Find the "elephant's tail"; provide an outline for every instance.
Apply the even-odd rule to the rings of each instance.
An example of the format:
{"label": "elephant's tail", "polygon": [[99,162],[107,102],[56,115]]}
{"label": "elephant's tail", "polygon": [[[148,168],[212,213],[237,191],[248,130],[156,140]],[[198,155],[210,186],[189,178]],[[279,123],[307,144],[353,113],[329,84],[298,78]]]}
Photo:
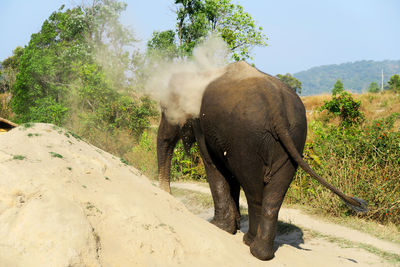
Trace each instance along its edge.
{"label": "elephant's tail", "polygon": [[330,184],[324,179],[314,172],[312,168],[305,162],[300,154],[296,148],[294,143],[292,139],[289,134],[288,130],[282,127],[277,127],[277,132],[278,136],[282,143],[289,153],[292,158],[300,165],[302,169],[308,173],[308,174],[341,198],[350,208],[357,212],[368,212],[368,205],[366,201],[353,197],[348,196],[335,187]]}

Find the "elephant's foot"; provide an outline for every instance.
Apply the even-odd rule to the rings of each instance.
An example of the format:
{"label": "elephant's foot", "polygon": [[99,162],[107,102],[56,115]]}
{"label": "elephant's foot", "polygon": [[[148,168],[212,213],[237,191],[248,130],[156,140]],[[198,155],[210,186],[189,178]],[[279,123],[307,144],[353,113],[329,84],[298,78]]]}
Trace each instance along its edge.
{"label": "elephant's foot", "polygon": [[211,223],[215,225],[221,229],[227,232],[232,234],[236,234],[238,228],[237,225],[236,220],[226,219],[218,219],[214,217],[211,221]]}
{"label": "elephant's foot", "polygon": [[215,214],[213,220],[212,218],[211,223],[215,225],[221,229],[229,233],[234,234],[236,233],[239,228],[240,230],[240,215],[234,203],[233,202],[225,209],[220,208],[222,209],[215,210]]}
{"label": "elephant's foot", "polygon": [[272,244],[268,244],[268,243],[272,243],[264,240],[262,240],[256,237],[250,246],[250,252],[257,258],[264,261],[273,259],[274,257],[274,252],[273,241]]}
{"label": "elephant's foot", "polygon": [[250,246],[253,241],[254,241],[255,235],[251,234],[249,230],[248,233],[247,231],[243,237],[243,241],[246,245]]}

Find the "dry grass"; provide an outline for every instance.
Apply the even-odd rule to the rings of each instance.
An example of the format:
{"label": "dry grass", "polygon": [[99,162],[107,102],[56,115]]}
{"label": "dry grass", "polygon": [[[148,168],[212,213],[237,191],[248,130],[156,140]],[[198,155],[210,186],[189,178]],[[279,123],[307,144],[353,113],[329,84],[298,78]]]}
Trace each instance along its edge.
{"label": "dry grass", "polygon": [[[393,113],[397,112],[400,113],[400,95],[395,93],[391,91],[385,91],[380,93],[374,93],[352,94],[356,100],[361,100],[361,110],[364,114],[367,121],[371,121],[379,118],[386,117]],[[323,105],[325,101],[331,100],[331,94],[324,94],[320,95],[301,97],[306,109],[307,113],[307,118],[308,122],[313,121],[318,115],[318,109]],[[398,128],[400,125],[394,125]],[[325,115],[322,112],[321,115]]]}
{"label": "dry grass", "polygon": [[[390,91],[386,91],[381,93],[376,94],[368,93],[356,95],[355,96],[356,99],[361,100],[362,103],[361,108],[362,111],[365,115],[367,120],[371,121],[379,118],[386,117],[393,113],[400,113],[400,95]],[[400,122],[397,123],[399,124],[395,124],[395,128],[400,127]]]}
{"label": "dry grass", "polygon": [[[394,128],[384,128],[382,119],[379,123],[373,123],[374,120],[385,118],[394,113],[400,113],[400,97],[398,93],[386,92],[374,94],[370,93],[358,94],[353,94],[354,99],[361,101],[361,109],[365,116],[365,121],[358,134],[346,134],[337,127],[338,133],[331,126],[338,126],[340,121],[323,112],[318,112],[324,101],[330,100],[332,96],[314,96],[302,98],[308,111],[309,129],[306,148],[304,154],[309,163],[314,169],[318,173],[330,182],[348,194],[357,196],[367,200],[370,204],[370,211],[360,217],[387,224],[394,223],[399,227],[399,211],[398,207],[399,187],[398,178],[400,171],[397,159],[400,152],[397,144],[397,137],[400,130],[400,120],[396,121]],[[286,197],[286,203],[303,203],[326,213],[341,217],[346,217],[351,214],[344,205],[331,195],[332,194],[299,170]],[[373,127],[382,123],[381,127]]]}
{"label": "dry grass", "polygon": [[0,117],[7,119],[12,119],[12,118],[14,115],[11,109],[10,104],[11,98],[11,94],[9,93],[2,93],[4,94],[0,94]]}

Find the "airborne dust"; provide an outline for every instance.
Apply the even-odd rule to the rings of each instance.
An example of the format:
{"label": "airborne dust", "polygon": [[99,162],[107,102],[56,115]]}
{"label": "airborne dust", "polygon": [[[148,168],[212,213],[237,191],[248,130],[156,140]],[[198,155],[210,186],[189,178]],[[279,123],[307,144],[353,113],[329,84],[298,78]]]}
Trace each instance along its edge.
{"label": "airborne dust", "polygon": [[144,89],[155,99],[159,101],[164,112],[170,123],[177,124],[181,124],[188,118],[195,118],[199,116],[201,101],[203,93],[206,87],[210,82],[224,73],[224,67],[228,62],[229,49],[221,38],[214,36],[210,36],[203,42],[194,49],[192,58],[179,61],[167,62],[155,62],[156,67],[153,71]]}

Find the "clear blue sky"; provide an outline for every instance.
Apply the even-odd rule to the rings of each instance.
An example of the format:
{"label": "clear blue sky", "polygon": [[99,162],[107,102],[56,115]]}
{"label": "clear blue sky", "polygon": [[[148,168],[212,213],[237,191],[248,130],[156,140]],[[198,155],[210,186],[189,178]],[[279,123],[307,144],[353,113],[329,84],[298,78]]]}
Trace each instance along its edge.
{"label": "clear blue sky", "polygon": [[[382,60],[389,59],[400,60],[400,0],[246,0],[232,0],[241,5],[250,13],[259,25],[263,27],[265,33],[269,38],[267,47],[253,49],[254,62],[258,68],[265,72],[273,74],[284,73],[293,73],[321,65],[336,64],[352,61],[365,60]],[[28,43],[31,34],[39,31],[44,20],[64,3],[68,7],[81,3],[81,0],[0,0],[0,60],[3,60],[12,54],[12,50],[17,46],[23,46]],[[148,39],[153,31],[171,29],[175,27],[174,0],[127,0],[128,8],[122,19],[124,23],[131,26],[143,45]]]}

